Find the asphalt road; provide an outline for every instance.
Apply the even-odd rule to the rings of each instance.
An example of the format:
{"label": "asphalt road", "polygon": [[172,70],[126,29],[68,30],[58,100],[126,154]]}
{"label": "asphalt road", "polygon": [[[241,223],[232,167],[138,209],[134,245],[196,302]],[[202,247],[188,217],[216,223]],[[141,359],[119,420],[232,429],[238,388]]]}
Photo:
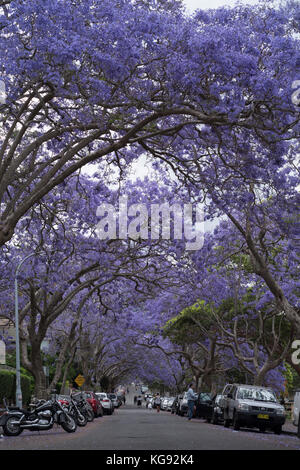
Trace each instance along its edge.
{"label": "asphalt road", "polygon": [[61,427],[56,427],[49,431],[35,433],[27,431],[16,437],[3,437],[0,441],[0,450],[116,450],[276,450],[289,449],[300,450],[300,441],[296,436],[284,434],[277,436],[270,432],[263,434],[253,431],[242,430],[237,432],[223,427],[209,424],[202,420],[191,420],[164,412],[157,413],[154,409],[137,408],[129,403],[119,409],[111,416],[106,416],[96,419],[83,428],[78,428],[74,434],[68,434]]}

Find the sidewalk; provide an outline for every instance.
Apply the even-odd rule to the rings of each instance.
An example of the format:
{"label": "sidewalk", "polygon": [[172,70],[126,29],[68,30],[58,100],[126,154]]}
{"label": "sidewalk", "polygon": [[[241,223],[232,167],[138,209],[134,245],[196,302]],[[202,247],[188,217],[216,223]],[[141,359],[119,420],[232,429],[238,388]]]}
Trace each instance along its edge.
{"label": "sidewalk", "polygon": [[283,431],[290,434],[290,433],[296,435],[297,433],[297,427],[293,425],[293,424],[291,420],[286,420],[286,421],[283,427]]}

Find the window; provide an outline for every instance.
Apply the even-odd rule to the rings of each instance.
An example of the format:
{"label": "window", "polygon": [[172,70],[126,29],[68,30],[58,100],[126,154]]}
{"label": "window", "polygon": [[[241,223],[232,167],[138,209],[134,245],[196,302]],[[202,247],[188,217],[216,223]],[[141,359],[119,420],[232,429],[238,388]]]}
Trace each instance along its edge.
{"label": "window", "polygon": [[252,388],[240,387],[237,394],[237,398],[242,399],[254,400],[257,401],[272,402],[276,403],[277,401],[276,397],[273,391],[271,390],[261,388],[261,389]]}

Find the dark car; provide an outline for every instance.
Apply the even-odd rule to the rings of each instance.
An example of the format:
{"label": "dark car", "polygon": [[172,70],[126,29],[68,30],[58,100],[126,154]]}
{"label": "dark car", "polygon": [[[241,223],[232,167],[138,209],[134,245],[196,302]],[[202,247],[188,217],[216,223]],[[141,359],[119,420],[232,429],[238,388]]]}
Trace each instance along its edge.
{"label": "dark car", "polygon": [[211,421],[213,412],[213,401],[209,393],[203,392],[199,392],[198,395],[197,399],[195,402],[195,414],[194,412],[195,417],[202,418],[206,419],[209,423]]}
{"label": "dark car", "polygon": [[103,414],[104,414],[102,405],[100,401],[94,392],[90,391],[86,391],[88,392],[85,392],[85,397],[87,401],[91,406],[93,409],[93,410],[95,417],[103,416]]}

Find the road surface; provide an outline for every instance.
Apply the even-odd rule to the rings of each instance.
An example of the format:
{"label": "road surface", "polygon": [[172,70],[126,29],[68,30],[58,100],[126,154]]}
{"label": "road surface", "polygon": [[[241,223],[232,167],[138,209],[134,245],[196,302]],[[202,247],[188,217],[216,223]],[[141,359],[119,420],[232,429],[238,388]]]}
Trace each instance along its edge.
{"label": "road surface", "polygon": [[236,431],[207,423],[203,420],[192,420],[165,412],[157,413],[154,409],[138,408],[131,404],[127,404],[116,410],[112,416],[106,416],[96,419],[83,428],[78,428],[74,434],[68,434],[60,427],[56,427],[49,431],[37,433],[27,431],[16,437],[5,437],[0,440],[0,450],[115,450],[276,450],[289,449],[300,450],[300,440],[294,435],[283,434],[279,436],[269,433],[262,434],[258,432],[245,430]]}

